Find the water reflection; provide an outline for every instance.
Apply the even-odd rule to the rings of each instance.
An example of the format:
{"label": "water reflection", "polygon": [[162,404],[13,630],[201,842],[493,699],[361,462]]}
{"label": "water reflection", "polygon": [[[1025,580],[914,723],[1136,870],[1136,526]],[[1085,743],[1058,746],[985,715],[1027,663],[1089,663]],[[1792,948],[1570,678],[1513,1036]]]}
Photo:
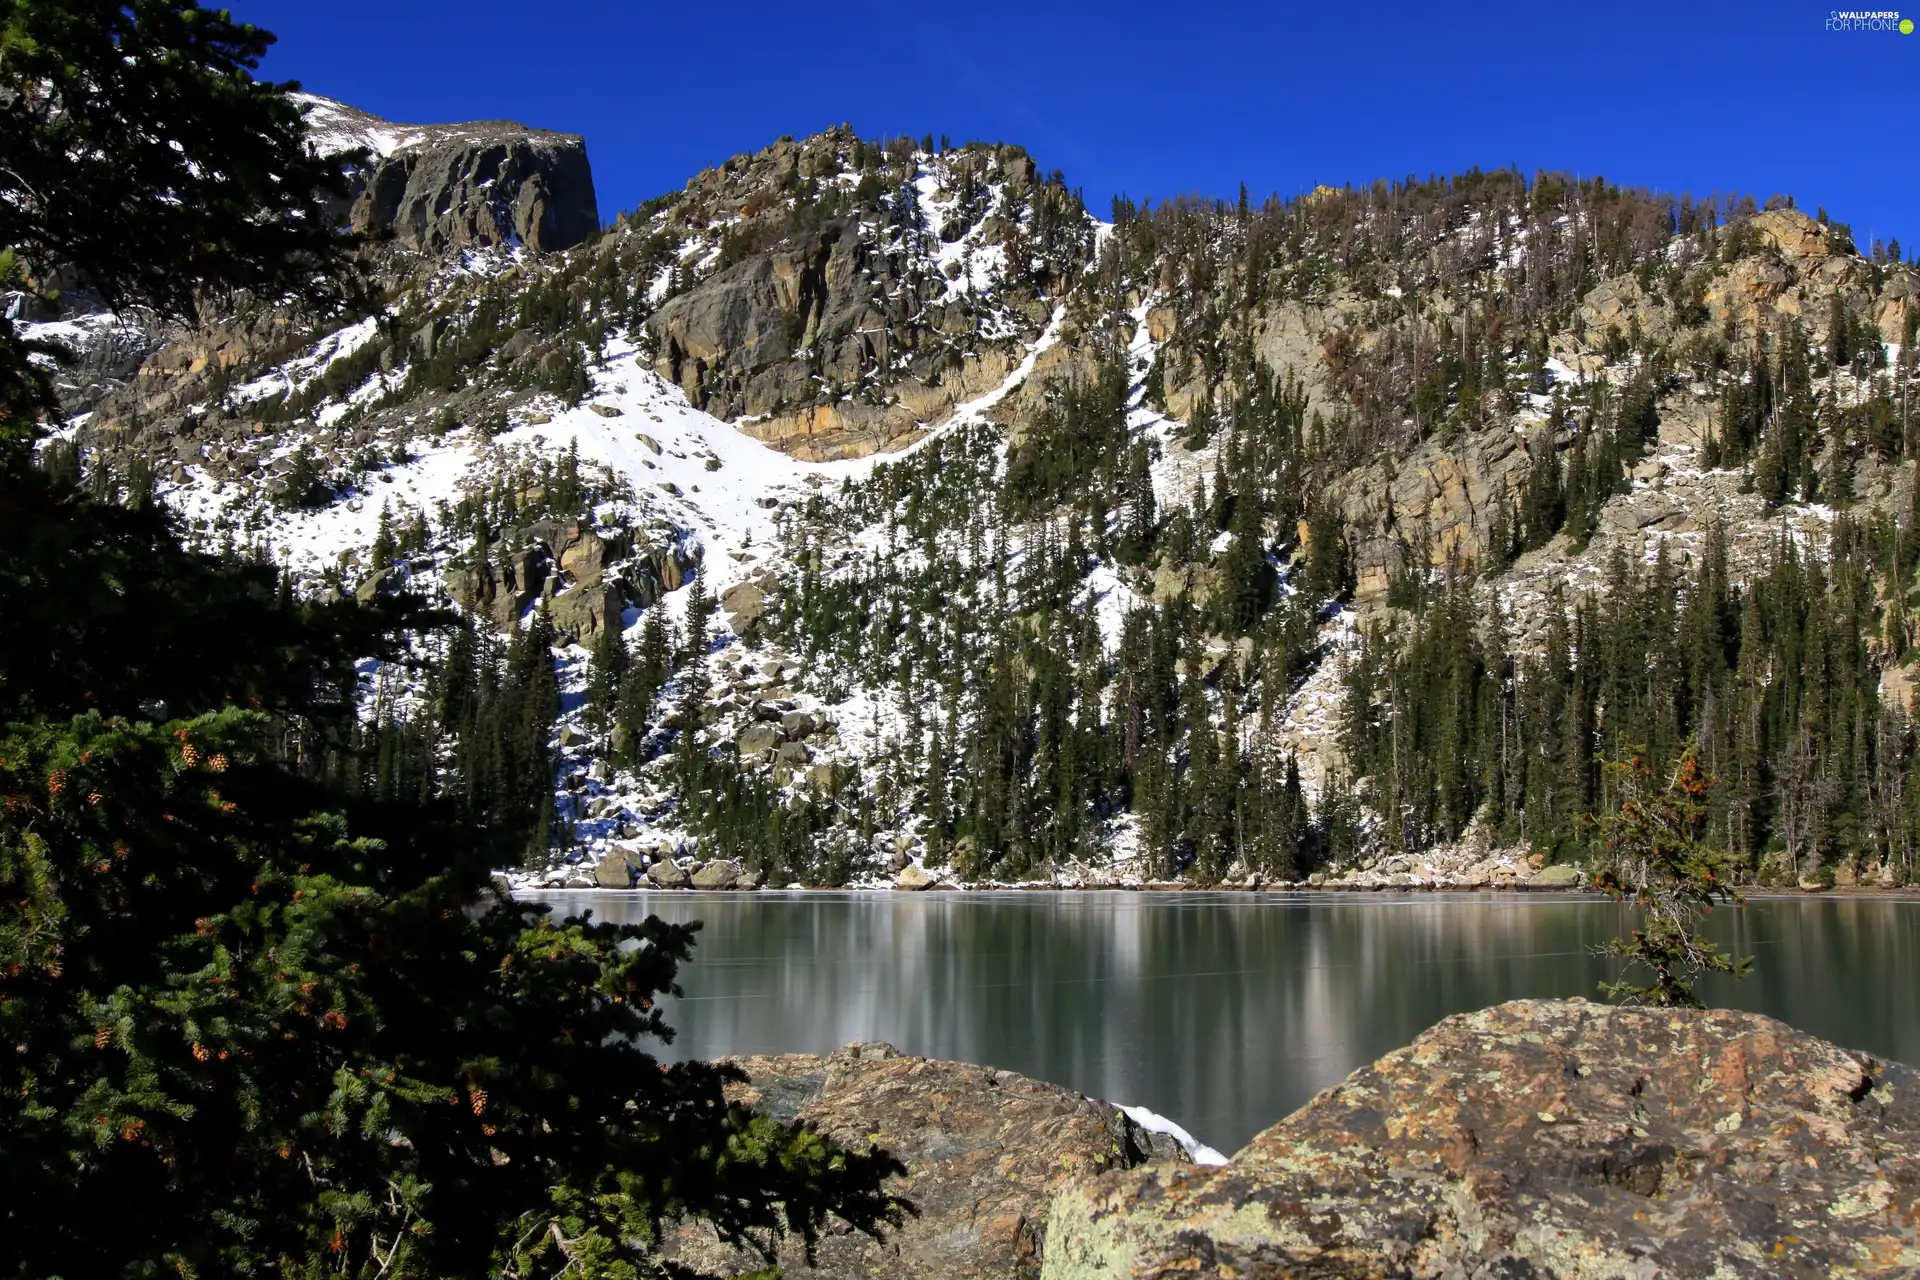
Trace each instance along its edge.
{"label": "water reflection", "polygon": [[[668,1010],[680,1055],[827,1050],[854,1039],[883,1038],[912,1053],[992,1064],[1172,1116],[1203,1140],[1229,1151],[1356,1067],[1402,1044],[1442,1016],[1515,997],[1593,995],[1610,968],[1590,948],[1622,931],[1623,908],[1595,899],[1504,895],[1273,895],[1040,893],[564,894],[550,899],[568,914],[590,908],[599,919],[704,920],[701,944],[681,983],[688,996]],[[1758,961],[1757,975],[1740,984],[1716,979],[1704,991],[1710,1002],[1767,1012],[1841,1044],[1920,1064],[1920,902],[1792,897],[1716,913],[1715,938]]]}

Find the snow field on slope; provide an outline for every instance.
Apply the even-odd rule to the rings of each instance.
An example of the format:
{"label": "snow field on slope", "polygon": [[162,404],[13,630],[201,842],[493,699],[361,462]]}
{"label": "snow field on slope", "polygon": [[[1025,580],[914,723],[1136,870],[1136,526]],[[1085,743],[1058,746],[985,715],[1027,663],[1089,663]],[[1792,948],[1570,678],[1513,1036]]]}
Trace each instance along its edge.
{"label": "snow field on slope", "polygon": [[[815,493],[870,477],[877,468],[913,455],[962,425],[988,422],[990,411],[1029,379],[1040,357],[1060,340],[1067,312],[1059,306],[1013,370],[991,391],[958,407],[900,452],[825,463],[800,462],[690,405],[681,389],[662,380],[631,341],[611,340],[590,372],[590,391],[578,406],[535,400],[510,417],[508,431],[486,440],[465,429],[439,438],[420,429],[405,441],[405,458],[361,475],[355,489],[318,511],[280,511],[253,485],[212,483],[201,468],[190,465],[185,486],[163,485],[169,499],[199,523],[224,514],[298,573],[311,577],[372,545],[384,506],[398,527],[417,510],[441,533],[438,509],[490,484],[500,456],[524,453],[555,457],[573,448],[588,471],[602,468],[631,488],[634,523],[661,522],[700,547],[706,584],[718,596],[734,583],[767,572],[781,543],[780,513]],[[685,848],[689,835],[675,799],[648,771],[612,770],[595,763],[583,720],[589,653],[574,644],[554,653],[563,702],[555,735],[557,810],[573,827],[572,858],[594,859],[619,837],[643,847]],[[833,726],[838,738],[813,761],[882,761],[897,753],[912,721],[902,693],[842,684],[840,689],[788,692],[792,704]],[[1176,442],[1183,425],[1144,407],[1144,378],[1156,354],[1144,322],[1150,302],[1136,308],[1130,348],[1129,427],[1160,442],[1153,478],[1164,503],[1184,502],[1211,455],[1189,453]],[[303,387],[373,336],[376,324],[368,319],[323,338],[305,353],[242,388],[249,399]],[[1117,644],[1126,612],[1145,602],[1111,566],[1101,564],[1084,584],[1107,644]],[[706,662],[716,691],[742,688],[736,658],[765,661],[767,651],[748,654],[724,627],[716,627]],[[840,566],[886,550],[885,523],[848,532]],[[404,708],[410,692],[371,667],[368,682]],[[667,592],[657,606],[678,625],[684,621],[686,592]],[[713,727],[716,736],[731,735],[752,704]],[[287,456],[299,445],[289,432],[263,461]],[[1121,822],[1114,831],[1114,853],[1125,855],[1128,835]],[[1014,532],[1003,550],[1016,562],[1025,539]],[[377,395],[384,383],[378,375],[350,396]],[[640,610],[629,610],[623,621],[631,638],[640,625]],[[1084,873],[1126,878],[1123,864]],[[670,706],[681,683],[676,679],[662,697]],[[603,816],[589,819],[586,808],[598,800]],[[962,532],[951,541],[954,555],[961,555]]]}
{"label": "snow field on slope", "polygon": [[[989,201],[981,217],[953,242],[945,242],[943,233],[960,202],[957,193],[941,199],[941,177],[923,166],[917,169],[913,182],[928,229],[938,242],[931,259],[945,281],[945,292],[940,302],[949,302],[967,294],[982,296],[1007,266],[1003,246],[983,244],[982,229],[989,220],[1000,214],[1005,202],[1004,182],[989,183]],[[962,267],[958,277],[947,277],[947,271],[953,264]]]}
{"label": "snow field on slope", "polygon": [[[660,380],[629,343],[609,343],[605,362],[592,373],[592,394],[579,406],[557,410],[549,423],[518,426],[499,439],[537,445],[549,453],[577,446],[582,461],[606,466],[703,546],[703,574],[715,594],[766,569],[761,556],[778,546],[777,510],[835,482],[857,481],[961,424],[983,421],[987,412],[1029,376],[1039,354],[1059,339],[1063,309],[999,387],[959,407],[905,451],[826,463],[800,462],[689,405],[680,389]],[[591,860],[609,848],[623,826],[633,831],[622,843],[685,849],[690,835],[669,795],[642,773],[622,769],[587,781],[576,794],[565,789],[565,778],[592,768],[585,742],[559,747],[560,736],[584,739],[584,695],[589,655],[577,645],[560,651],[556,662],[564,701],[555,740],[559,762],[558,811],[573,824],[576,850]],[[813,713],[837,729],[839,747],[814,761],[874,759],[897,750],[909,723],[897,700],[873,690],[853,688],[831,701],[798,690],[788,696],[797,710]],[[762,663],[770,654],[742,655],[740,642],[723,628],[715,629],[705,661],[716,692],[727,686],[723,671],[743,655]],[[685,592],[669,592],[657,604],[676,625],[685,622]],[[586,818],[586,807],[598,797],[613,801],[602,818]],[[640,611],[631,609],[624,620],[631,640],[640,626]],[[671,705],[684,674],[663,693],[663,705]],[[715,729],[731,733],[731,715]],[[640,436],[660,446],[656,454]]]}
{"label": "snow field on slope", "polygon": [[364,147],[381,158],[390,156],[416,138],[421,131],[416,127],[398,126],[329,98],[306,93],[289,94],[295,103],[305,109],[309,143],[322,156]]}

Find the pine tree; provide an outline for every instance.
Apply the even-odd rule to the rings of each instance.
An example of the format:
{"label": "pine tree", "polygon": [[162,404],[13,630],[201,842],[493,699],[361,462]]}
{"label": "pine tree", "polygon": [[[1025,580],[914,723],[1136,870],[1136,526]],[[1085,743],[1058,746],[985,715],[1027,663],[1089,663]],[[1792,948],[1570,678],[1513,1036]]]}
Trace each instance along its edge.
{"label": "pine tree", "polygon": [[376,534],[371,551],[371,571],[377,574],[389,567],[397,556],[397,542],[394,534],[390,507],[383,502],[378,522]]}
{"label": "pine tree", "polygon": [[675,778],[679,793],[689,800],[702,794],[707,786],[709,754],[700,737],[712,681],[706,657],[710,641],[709,629],[717,604],[701,578],[696,578],[689,591],[679,695],[675,716],[678,733],[675,757]]}
{"label": "pine tree", "polygon": [[1709,781],[1701,770],[1694,745],[1689,742],[1667,783],[1659,786],[1642,756],[1607,764],[1618,804],[1601,823],[1607,856],[1595,885],[1618,899],[1631,899],[1646,916],[1640,926],[1602,950],[1653,972],[1651,985],[1641,986],[1623,979],[1601,985],[1609,998],[1663,1006],[1703,1007],[1692,985],[1704,971],[1743,976],[1751,969],[1751,958],[1734,959],[1697,934],[1698,923],[1716,902],[1740,903],[1730,878],[1731,859],[1703,843]]}
{"label": "pine tree", "polygon": [[644,612],[638,655],[628,666],[619,688],[614,730],[615,754],[631,759],[653,716],[657,699],[671,673],[672,651],[661,609],[657,604]]}
{"label": "pine tree", "polygon": [[586,702],[590,721],[597,730],[606,731],[614,721],[631,662],[617,613],[610,612],[605,625],[600,628],[592,654]]}
{"label": "pine tree", "polygon": [[[5,1275],[331,1275],[399,1280],[451,1275],[632,1276],[665,1220],[694,1215],[749,1246],[788,1228],[812,1239],[830,1215],[870,1232],[899,1212],[881,1182],[904,1167],[730,1105],[722,1090],[738,1073],[697,1062],[660,1064],[644,1046],[669,1034],[655,1005],[692,949],[691,929],[566,923],[493,892],[483,834],[434,803],[382,803],[333,786],[328,765],[358,741],[355,663],[401,660],[430,616],[405,596],[321,604],[293,600],[268,568],[186,551],[159,510],[101,504],[32,466],[27,448],[50,397],[10,324],[0,324],[0,843],[0,1151],[6,1152]],[[0,39],[1,244],[31,246],[36,260],[68,264],[110,299],[178,315],[225,289],[318,295],[338,263],[324,199],[345,192],[340,167],[304,147],[295,103],[247,75],[271,37],[179,0],[18,0]],[[399,782],[404,743],[384,733],[369,772]],[[441,710],[467,717],[472,692],[447,688]],[[552,659],[536,636],[529,665],[552,681]]]}

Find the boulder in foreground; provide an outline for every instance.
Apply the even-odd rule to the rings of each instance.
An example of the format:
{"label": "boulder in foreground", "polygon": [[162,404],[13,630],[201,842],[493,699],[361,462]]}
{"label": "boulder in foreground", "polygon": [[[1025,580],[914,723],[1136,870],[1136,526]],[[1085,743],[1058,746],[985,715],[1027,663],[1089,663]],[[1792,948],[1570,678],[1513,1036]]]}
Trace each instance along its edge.
{"label": "boulder in foreground", "polygon": [[1048,1280],[1402,1277],[1519,1280],[1554,1277],[1884,1277],[1920,1275],[1920,1072],[1844,1050],[1765,1017],[1735,1012],[1610,1007],[1578,1001],[1518,1001],[1447,1019],[1262,1133],[1225,1167],[1163,1166],[1100,1175],[1066,1190],[1051,1207],[1044,1272]]}
{"label": "boulder in foreground", "polygon": [[[849,1045],[831,1054],[751,1057],[730,1060],[747,1073],[750,1083],[729,1090],[733,1099],[785,1121],[800,1118],[850,1149],[881,1145],[909,1168],[888,1189],[911,1200],[917,1212],[880,1242],[859,1233],[828,1234],[819,1241],[815,1266],[808,1265],[796,1241],[785,1240],[779,1261],[786,1277],[908,1277],[917,1280],[1038,1276],[1046,1210],[1055,1193],[1076,1179],[1153,1160],[1185,1161],[1186,1155],[1171,1138],[1143,1130],[1118,1109],[1066,1089],[987,1067],[906,1056],[878,1042]],[[667,1255],[695,1269],[725,1275],[756,1268],[753,1257],[721,1246],[708,1225],[699,1223],[680,1226],[666,1240]]]}

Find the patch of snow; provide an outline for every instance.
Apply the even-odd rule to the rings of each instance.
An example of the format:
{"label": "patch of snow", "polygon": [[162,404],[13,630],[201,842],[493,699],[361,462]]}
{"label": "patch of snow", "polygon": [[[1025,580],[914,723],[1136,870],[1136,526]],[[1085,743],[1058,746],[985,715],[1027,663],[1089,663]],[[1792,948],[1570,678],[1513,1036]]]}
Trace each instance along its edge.
{"label": "patch of snow", "polygon": [[1145,1131],[1170,1136],[1184,1149],[1196,1164],[1218,1166],[1228,1164],[1228,1156],[1199,1141],[1180,1125],[1142,1106],[1113,1104]]}
{"label": "patch of snow", "polygon": [[1151,603],[1121,580],[1113,565],[1103,561],[1087,576],[1086,585],[1104,643],[1109,649],[1117,648],[1123,634],[1126,617],[1133,611]]}
{"label": "patch of snow", "polygon": [[1555,384],[1563,382],[1582,386],[1587,380],[1586,376],[1574,370],[1557,357],[1549,355],[1544,362],[1544,366]]}
{"label": "patch of snow", "polygon": [[[95,348],[113,342],[138,342],[143,334],[142,326],[130,318],[103,311],[76,316],[62,320],[21,324],[16,327],[17,336],[28,342],[43,342],[66,348],[76,359],[84,357]],[[44,365],[58,365],[48,357],[36,354],[32,359]]]}
{"label": "patch of snow", "polygon": [[291,99],[304,109],[308,127],[308,141],[322,156],[363,148],[384,159],[413,141],[422,131],[417,127],[399,126],[335,100],[307,93],[294,93]]}

